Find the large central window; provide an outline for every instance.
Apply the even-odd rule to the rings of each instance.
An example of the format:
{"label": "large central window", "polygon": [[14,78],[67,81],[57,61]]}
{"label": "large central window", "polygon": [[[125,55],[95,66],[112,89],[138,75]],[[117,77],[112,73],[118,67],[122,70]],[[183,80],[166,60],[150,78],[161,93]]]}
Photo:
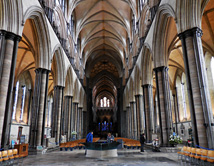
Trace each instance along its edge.
{"label": "large central window", "polygon": [[102,98],[104,99],[100,99],[100,107],[110,107],[110,100],[106,97]]}

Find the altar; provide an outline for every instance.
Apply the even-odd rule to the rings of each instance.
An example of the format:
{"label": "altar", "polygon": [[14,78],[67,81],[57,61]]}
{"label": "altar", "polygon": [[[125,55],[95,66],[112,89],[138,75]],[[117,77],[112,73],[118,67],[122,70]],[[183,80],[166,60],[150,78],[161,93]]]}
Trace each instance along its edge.
{"label": "altar", "polygon": [[105,142],[107,141],[98,141],[100,142],[86,143],[81,143],[84,144],[87,150],[86,151],[86,157],[98,158],[107,157],[118,157],[117,150],[117,146],[121,143],[114,141],[110,143]]}

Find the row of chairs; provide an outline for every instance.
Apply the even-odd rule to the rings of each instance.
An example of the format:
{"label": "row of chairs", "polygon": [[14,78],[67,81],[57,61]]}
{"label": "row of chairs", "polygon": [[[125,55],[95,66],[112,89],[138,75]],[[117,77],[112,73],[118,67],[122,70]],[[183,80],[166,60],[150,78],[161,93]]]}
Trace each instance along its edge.
{"label": "row of chairs", "polygon": [[[65,151],[69,150],[72,151],[74,149],[81,149],[86,147],[80,142],[86,142],[86,139],[79,139],[81,140],[77,140],[64,143],[60,143],[60,151],[66,150]],[[139,149],[141,145],[139,141],[131,139],[120,137],[115,137],[114,140],[115,141],[119,140],[117,139],[122,139],[124,143],[124,147],[128,149]],[[93,142],[96,142],[100,140],[100,139],[98,136],[97,138],[93,138]]]}
{"label": "row of chairs", "polygon": [[141,145],[139,141],[138,140],[128,139],[129,138],[116,137],[115,140],[116,142],[118,139],[122,139],[124,143],[124,148],[131,149],[139,149]]}
{"label": "row of chairs", "polygon": [[16,149],[10,149],[8,150],[0,151],[0,165],[7,165],[14,164],[14,161],[17,160],[17,161],[21,158],[25,156],[23,156],[18,154],[18,150]]}
{"label": "row of chairs", "polygon": [[200,148],[188,147],[184,146],[181,150],[182,151],[177,152],[178,154],[178,159],[182,162],[193,164],[200,165],[214,165],[214,151],[212,150],[208,150]]}
{"label": "row of chairs", "polygon": [[[82,143],[81,145],[82,142],[86,142],[86,139],[80,139],[78,140],[71,141],[64,143],[60,143],[60,151],[64,151],[63,150],[67,151],[69,148],[71,152],[73,149],[85,149],[85,147]],[[93,138],[93,142],[96,142],[101,139],[99,138]]]}

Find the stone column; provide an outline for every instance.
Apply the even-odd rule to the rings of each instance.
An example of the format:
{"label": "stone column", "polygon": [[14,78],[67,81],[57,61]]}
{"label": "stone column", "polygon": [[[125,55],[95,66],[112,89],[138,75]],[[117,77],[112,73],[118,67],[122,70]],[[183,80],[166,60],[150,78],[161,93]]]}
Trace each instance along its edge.
{"label": "stone column", "polygon": [[156,123],[155,127],[156,125],[155,132],[157,134],[159,134],[158,130],[159,132],[160,129],[160,121],[158,120],[160,120],[159,116],[158,103],[157,96],[157,92],[156,90],[155,99],[155,107],[156,117],[155,121],[156,119],[155,125]]}
{"label": "stone column", "polygon": [[161,138],[161,144],[165,146],[165,145],[169,145],[169,138],[172,127],[171,124],[171,108],[170,91],[168,75],[168,68],[164,66],[153,69],[155,70],[156,78],[156,85],[158,101],[159,115],[160,128]]}
{"label": "stone column", "polygon": [[61,117],[62,103],[63,93],[64,87],[60,86],[55,86],[54,89],[53,106],[52,112],[53,116],[53,120],[51,128],[52,130],[51,135],[52,133],[52,137],[55,137],[55,140],[57,144],[59,143],[60,139],[60,134],[61,130],[60,132],[61,126],[60,128],[61,123],[60,120],[61,122]]}
{"label": "stone column", "polygon": [[178,135],[178,124],[177,126],[178,122],[178,109],[177,105],[178,107],[176,96],[176,89],[173,94],[174,107],[175,121],[175,127],[177,135]]}
{"label": "stone column", "polygon": [[130,107],[126,107],[127,112],[126,110],[126,112],[127,116],[126,114],[127,118],[126,124],[127,128],[127,138],[130,138],[131,136],[131,129],[130,125],[131,127],[130,114]]}
{"label": "stone column", "polygon": [[78,135],[78,139],[82,138],[81,137],[81,133],[82,135],[81,131],[82,125],[81,126],[82,122],[82,109],[84,108],[80,107],[79,106],[78,113],[78,119],[77,117],[78,121],[77,125],[79,126],[77,130]]}
{"label": "stone column", "polygon": [[38,145],[41,145],[42,141],[42,132],[43,128],[42,127],[43,123],[44,111],[46,108],[46,103],[47,87],[48,75],[49,71],[46,69],[39,68],[35,70],[36,74],[35,83],[34,87],[32,104],[31,109],[31,121],[29,139],[29,143],[30,147],[34,148]]}
{"label": "stone column", "polygon": [[153,108],[153,98],[152,85],[148,84],[142,86],[143,90],[144,103],[145,119],[145,126],[146,124],[145,128],[146,138],[146,142],[151,142],[152,140],[153,127],[152,120],[153,119],[152,116],[152,112],[154,111]]}
{"label": "stone column", "polygon": [[[29,119],[30,115],[31,110],[30,112],[31,107],[32,97],[32,89],[28,89],[29,95],[28,106],[27,119],[27,124],[29,124],[30,118]],[[14,100],[14,96],[13,94],[13,98]]]}
{"label": "stone column", "polygon": [[87,112],[85,111],[83,111],[83,137],[86,137],[87,133],[87,126],[86,128],[87,124]]}
{"label": "stone column", "polygon": [[83,118],[84,110],[82,108],[81,113],[81,138],[83,138],[83,133],[84,135],[83,130],[83,126],[84,128],[83,123]]}
{"label": "stone column", "polygon": [[73,96],[70,96],[69,101],[69,114],[68,127],[68,137],[69,139],[68,140],[70,141],[72,137],[71,138],[72,126],[72,117],[73,107],[72,109],[73,105],[72,100]]}
{"label": "stone column", "polygon": [[77,108],[76,113],[76,129],[77,135],[77,139],[79,139],[79,136],[80,132],[79,134],[80,126],[80,108]]}
{"label": "stone column", "polygon": [[126,126],[127,121],[127,117],[126,114],[127,116],[126,110],[123,110],[122,116],[122,120],[121,124],[122,130],[121,137],[127,137],[127,124]]}
{"label": "stone column", "polygon": [[73,126],[72,131],[76,131],[77,133],[77,117],[78,107],[78,103],[77,102],[73,102],[73,110],[72,117],[73,115],[72,120],[73,124],[72,122],[73,125],[72,128]]}
{"label": "stone column", "polygon": [[187,85],[188,95],[190,107],[192,125],[195,144],[204,147],[208,147],[212,149],[214,148],[214,135],[213,126],[214,126],[211,106],[210,95],[208,90],[207,77],[206,72],[203,52],[202,43],[201,39],[202,33],[201,29],[197,28],[190,29],[183,32],[178,35],[182,43],[183,57],[185,66],[185,70]]}
{"label": "stone column", "polygon": [[0,33],[0,97],[0,127],[0,144],[3,148],[8,142],[9,134],[9,125],[11,121],[12,102],[14,78],[15,73],[16,61],[17,56],[18,44],[21,39],[21,37],[15,34],[1,30]]}
{"label": "stone column", "polygon": [[65,96],[64,105],[64,114],[65,120],[64,125],[64,129],[66,137],[66,138],[67,143],[70,139],[71,131],[70,133],[70,128],[71,116],[72,96]]}
{"label": "stone column", "polygon": [[44,102],[43,105],[43,111],[40,111],[39,124],[39,128],[38,128],[41,132],[42,130],[41,137],[38,137],[40,138],[38,139],[42,141],[37,144],[40,145],[46,146],[46,143],[44,135],[45,135],[45,128],[46,116],[47,108],[46,110],[47,104],[48,88],[49,75],[50,71],[46,70],[45,73],[44,77],[45,77],[43,81],[45,82],[43,82],[45,86],[44,89],[45,87],[45,89],[43,93],[42,94],[42,101]]}
{"label": "stone column", "polygon": [[132,122],[133,126],[132,128],[133,132],[132,131],[133,135],[132,133],[133,136],[133,139],[137,139],[137,119],[136,106],[136,102],[130,102],[130,106],[132,114],[132,116],[133,124]]}
{"label": "stone column", "polygon": [[131,135],[129,135],[132,140],[133,136],[133,113],[131,109],[131,105],[129,108],[129,125],[130,133],[129,134]]}
{"label": "stone column", "polygon": [[135,95],[136,104],[137,116],[137,120],[138,124],[137,122],[138,135],[138,139],[140,138],[140,134],[143,133],[144,123],[144,110],[142,109],[144,109],[143,105],[144,107],[143,102],[143,96],[141,95]]}

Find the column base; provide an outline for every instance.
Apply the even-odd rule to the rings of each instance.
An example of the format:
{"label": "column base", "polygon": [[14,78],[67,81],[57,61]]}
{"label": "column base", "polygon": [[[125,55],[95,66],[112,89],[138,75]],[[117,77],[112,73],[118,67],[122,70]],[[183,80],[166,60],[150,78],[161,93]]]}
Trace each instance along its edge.
{"label": "column base", "polygon": [[86,156],[87,157],[97,158],[101,158],[105,157],[103,158],[108,157],[118,157],[117,150],[118,149],[104,150],[91,150],[87,149]]}
{"label": "column base", "polygon": [[28,152],[29,155],[34,155],[41,154],[45,153],[43,152],[46,151],[46,148],[45,148],[41,146],[36,146],[38,147],[29,147]]}

